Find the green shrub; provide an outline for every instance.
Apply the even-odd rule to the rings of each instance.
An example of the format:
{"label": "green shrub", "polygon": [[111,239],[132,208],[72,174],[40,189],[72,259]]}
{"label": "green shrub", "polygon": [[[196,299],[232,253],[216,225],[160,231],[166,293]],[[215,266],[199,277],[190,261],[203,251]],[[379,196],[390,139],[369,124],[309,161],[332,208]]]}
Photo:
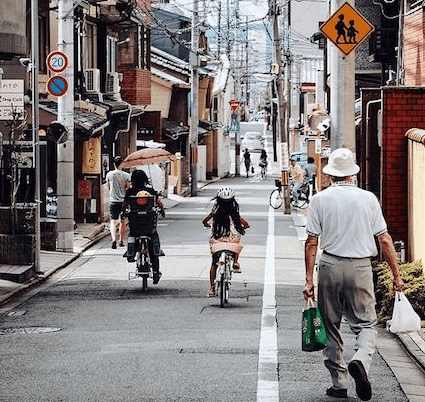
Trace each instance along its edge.
{"label": "green shrub", "polygon": [[[422,320],[425,319],[425,277],[423,273],[422,262],[420,261],[400,265],[400,274],[404,282],[404,292],[412,306]],[[392,315],[394,300],[394,296],[391,270],[387,262],[383,262],[373,264],[378,319],[381,323],[391,319]]]}

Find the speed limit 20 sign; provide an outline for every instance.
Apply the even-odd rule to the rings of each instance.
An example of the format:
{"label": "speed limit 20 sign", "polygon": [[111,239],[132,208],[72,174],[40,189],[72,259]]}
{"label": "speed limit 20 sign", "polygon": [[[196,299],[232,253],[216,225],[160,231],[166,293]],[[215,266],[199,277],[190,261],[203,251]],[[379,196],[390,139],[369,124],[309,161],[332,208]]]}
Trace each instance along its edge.
{"label": "speed limit 20 sign", "polygon": [[47,57],[47,61],[46,61],[48,69],[54,73],[61,73],[67,69],[68,65],[68,58],[64,52],[58,51],[52,51]]}

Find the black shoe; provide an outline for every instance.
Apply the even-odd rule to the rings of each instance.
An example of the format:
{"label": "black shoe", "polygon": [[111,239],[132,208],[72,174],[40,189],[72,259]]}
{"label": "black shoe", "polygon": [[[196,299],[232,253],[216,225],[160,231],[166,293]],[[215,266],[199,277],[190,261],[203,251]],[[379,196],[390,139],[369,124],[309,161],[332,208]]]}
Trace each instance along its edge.
{"label": "black shoe", "polygon": [[161,272],[157,271],[153,272],[153,284],[158,284],[159,281],[162,275]]}
{"label": "black shoe", "polygon": [[347,398],[347,389],[337,389],[333,387],[329,388],[328,388],[326,392],[327,395],[330,396],[337,398]]}
{"label": "black shoe", "polygon": [[354,360],[349,363],[348,368],[349,373],[353,378],[355,382],[356,386],[356,392],[359,398],[364,401],[367,401],[371,399],[372,393],[371,386],[369,381],[364,367],[361,361],[357,360]]}
{"label": "black shoe", "polygon": [[117,243],[115,240],[113,241],[112,242],[111,248],[113,249],[116,249],[117,247]]}
{"label": "black shoe", "polygon": [[159,255],[160,256],[165,256],[165,254],[161,248]]}

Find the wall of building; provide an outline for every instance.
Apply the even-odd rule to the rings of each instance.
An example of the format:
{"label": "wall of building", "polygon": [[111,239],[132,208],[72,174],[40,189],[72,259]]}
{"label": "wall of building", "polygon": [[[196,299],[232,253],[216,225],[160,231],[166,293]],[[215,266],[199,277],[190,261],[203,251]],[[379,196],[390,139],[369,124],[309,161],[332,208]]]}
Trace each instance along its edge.
{"label": "wall of building", "polygon": [[420,7],[412,11],[407,13],[405,17],[403,49],[403,53],[405,76],[405,86],[425,86],[425,8]]}
{"label": "wall of building", "polygon": [[382,178],[381,186],[382,190],[382,196],[381,200],[383,211],[387,221],[390,233],[394,240],[403,240],[408,246],[409,242],[408,233],[408,164],[407,141],[404,134],[411,128],[418,127],[425,127],[425,114],[423,108],[425,101],[425,88],[385,87],[382,90],[382,108],[383,112],[382,125],[382,139],[381,156]]}
{"label": "wall of building", "polygon": [[24,55],[26,52],[26,0],[2,0],[0,3],[0,53],[2,59],[18,55]]}
{"label": "wall of building", "polygon": [[152,96],[151,102],[147,106],[146,110],[153,110],[151,111],[160,110],[161,112],[161,118],[168,118],[172,93],[172,85],[164,85],[165,83],[164,81],[156,77],[152,76],[151,88]]}
{"label": "wall of building", "polygon": [[[123,79],[120,84],[121,88],[121,93],[123,100],[133,105],[149,105],[152,101],[151,96],[151,73],[147,70],[136,68],[120,68],[120,72],[123,73]],[[155,95],[153,90],[152,94]]]}

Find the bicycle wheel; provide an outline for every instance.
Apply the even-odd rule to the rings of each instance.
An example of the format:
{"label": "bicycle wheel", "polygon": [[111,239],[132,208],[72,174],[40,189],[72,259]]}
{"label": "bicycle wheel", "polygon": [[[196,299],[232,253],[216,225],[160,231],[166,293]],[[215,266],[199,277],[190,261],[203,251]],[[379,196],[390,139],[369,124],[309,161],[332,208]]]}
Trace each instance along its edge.
{"label": "bicycle wheel", "polygon": [[306,209],[308,207],[309,203],[309,201],[305,199],[303,200],[299,200],[298,208],[299,207],[301,209]]}
{"label": "bicycle wheel", "polygon": [[280,189],[274,189],[270,195],[269,200],[270,206],[275,209],[277,209],[281,207],[283,203],[283,200],[281,191],[278,190]]}
{"label": "bicycle wheel", "polygon": [[224,279],[224,275],[221,275],[219,287],[220,291],[220,307],[223,308],[225,304],[226,300],[225,301],[226,296],[226,292],[225,288],[226,284]]}
{"label": "bicycle wheel", "polygon": [[229,299],[229,282],[227,281],[225,281],[225,303],[228,303]]}

